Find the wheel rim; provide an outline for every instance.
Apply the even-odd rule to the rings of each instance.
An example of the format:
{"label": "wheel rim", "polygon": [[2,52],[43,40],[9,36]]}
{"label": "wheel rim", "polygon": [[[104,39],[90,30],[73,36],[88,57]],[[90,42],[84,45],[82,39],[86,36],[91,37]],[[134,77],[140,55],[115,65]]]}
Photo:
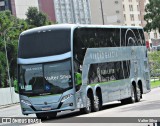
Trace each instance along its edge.
{"label": "wheel rim", "polygon": [[91,110],[91,103],[90,98],[87,97],[87,108],[86,106],[88,112],[89,111]]}
{"label": "wheel rim", "polygon": [[134,87],[132,87],[132,101],[135,102],[135,96]]}
{"label": "wheel rim", "polygon": [[139,85],[137,88],[137,101],[139,101],[141,96],[141,92],[139,88]]}
{"label": "wheel rim", "polygon": [[97,108],[98,110],[99,106],[99,98],[100,97],[96,96],[95,97],[94,104],[96,109]]}

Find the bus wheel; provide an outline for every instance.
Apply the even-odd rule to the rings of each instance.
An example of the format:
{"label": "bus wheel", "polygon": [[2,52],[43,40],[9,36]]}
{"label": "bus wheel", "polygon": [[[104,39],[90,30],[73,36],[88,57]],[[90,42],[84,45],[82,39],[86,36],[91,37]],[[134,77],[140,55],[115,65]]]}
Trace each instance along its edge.
{"label": "bus wheel", "polygon": [[136,102],[139,102],[141,98],[142,95],[141,92],[139,85],[137,85],[136,92]]}
{"label": "bus wheel", "polygon": [[94,102],[93,111],[95,111],[95,112],[100,110],[101,107],[100,102],[100,96],[96,95],[94,99]]}
{"label": "bus wheel", "polygon": [[87,104],[85,108],[81,108],[80,111],[85,114],[87,114],[91,112],[91,100],[90,96],[87,96],[86,101],[87,99],[86,103],[87,101]]}
{"label": "bus wheel", "polygon": [[130,103],[135,103],[136,99],[136,91],[134,86],[132,84],[131,89],[131,97],[129,99]]}

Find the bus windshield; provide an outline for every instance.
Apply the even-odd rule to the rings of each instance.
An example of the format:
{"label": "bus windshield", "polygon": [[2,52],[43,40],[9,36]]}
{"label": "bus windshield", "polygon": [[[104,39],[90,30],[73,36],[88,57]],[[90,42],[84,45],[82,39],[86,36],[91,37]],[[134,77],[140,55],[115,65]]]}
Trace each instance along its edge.
{"label": "bus windshield", "polygon": [[73,88],[72,78],[71,73],[71,61],[69,60],[64,60],[66,61],[55,62],[43,64],[27,65],[20,65],[19,70],[20,76],[19,80],[20,86],[20,93],[27,96],[37,96],[42,95],[57,94],[61,94],[66,91]]}
{"label": "bus windshield", "polygon": [[57,55],[63,54],[68,52],[71,51],[70,38],[70,29],[52,29],[50,30],[38,31],[33,33],[29,33],[23,34],[20,36],[19,45],[18,54],[18,58],[32,58],[43,57]]}

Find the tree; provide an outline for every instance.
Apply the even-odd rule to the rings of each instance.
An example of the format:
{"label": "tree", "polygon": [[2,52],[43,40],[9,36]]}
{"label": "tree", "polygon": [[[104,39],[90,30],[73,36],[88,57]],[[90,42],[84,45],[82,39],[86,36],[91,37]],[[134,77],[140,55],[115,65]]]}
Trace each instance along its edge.
{"label": "tree", "polygon": [[43,13],[38,11],[39,10],[35,7],[29,7],[27,13],[26,12],[27,19],[26,20],[32,29],[32,27],[37,27],[51,24],[51,21],[49,21],[46,15],[46,14]]}
{"label": "tree", "polygon": [[149,55],[149,60],[150,66],[151,76],[158,77],[160,78],[160,51],[153,51],[155,52],[150,52]]}
{"label": "tree", "polygon": [[144,17],[144,18],[147,23],[144,29],[144,30],[148,32],[149,31],[154,30],[158,30],[160,33],[160,0],[149,0],[149,2],[146,6],[145,9],[146,13]]}
{"label": "tree", "polygon": [[7,70],[6,59],[5,46],[4,38],[5,38],[7,50],[10,72],[11,78],[14,79],[15,79],[17,65],[16,61],[17,57],[17,52],[18,40],[19,34],[23,31],[28,28],[28,26],[25,20],[23,20],[19,19],[12,15],[10,11],[1,11],[0,14],[0,87],[6,87],[10,84],[7,83],[8,76],[7,78]]}

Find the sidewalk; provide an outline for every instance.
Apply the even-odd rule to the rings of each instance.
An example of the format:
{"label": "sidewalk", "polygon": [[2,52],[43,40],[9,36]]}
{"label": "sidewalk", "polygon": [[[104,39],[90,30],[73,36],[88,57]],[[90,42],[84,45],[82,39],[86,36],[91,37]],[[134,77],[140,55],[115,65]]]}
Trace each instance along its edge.
{"label": "sidewalk", "polygon": [[150,81],[156,81],[160,79],[158,79],[150,79]]}
{"label": "sidewalk", "polygon": [[2,109],[14,106],[19,105],[21,104],[19,103],[12,103],[14,104],[9,104],[0,106],[0,109]]}

